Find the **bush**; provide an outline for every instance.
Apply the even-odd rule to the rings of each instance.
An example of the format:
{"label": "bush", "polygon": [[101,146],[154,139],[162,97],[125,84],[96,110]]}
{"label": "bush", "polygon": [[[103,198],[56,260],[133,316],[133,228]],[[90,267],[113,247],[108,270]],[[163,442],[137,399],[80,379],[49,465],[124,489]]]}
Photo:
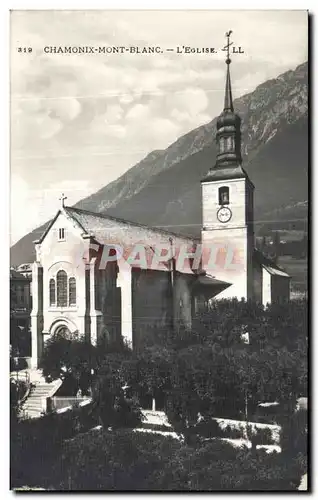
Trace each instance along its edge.
{"label": "bush", "polygon": [[64,441],[73,438],[78,432],[85,432],[98,424],[98,419],[92,404],[84,406],[72,409],[61,414],[54,413],[48,414],[39,419],[30,420],[26,420],[16,423],[12,421],[11,432],[11,482],[12,488],[20,487],[26,484],[30,486],[41,486],[48,487],[60,480],[61,472],[59,469],[60,463],[58,459]]}
{"label": "bush", "polygon": [[203,437],[208,438],[219,437],[223,437],[224,433],[221,429],[218,422],[214,419],[203,419],[196,425],[195,429],[198,434]]}
{"label": "bush", "polygon": [[298,411],[297,411],[289,418],[284,419],[282,423],[282,427],[280,439],[283,454],[287,457],[294,457],[300,454],[307,456],[308,440],[308,414],[307,410],[303,409]]}
{"label": "bush", "polygon": [[124,491],[131,490],[135,491],[150,489],[153,485],[151,481],[152,474],[164,467],[165,461],[169,459],[180,445],[177,441],[172,439],[145,433],[136,433],[126,430],[119,430],[112,432],[106,431],[92,432],[80,436],[64,445],[60,468],[64,472],[59,488],[67,490],[113,490]]}
{"label": "bush", "polygon": [[[288,491],[297,489],[302,473],[300,457],[290,463],[278,454],[267,455],[265,451],[251,451],[245,447],[236,449],[228,443],[217,439],[192,446],[169,437],[126,430],[93,430],[59,443],[52,426],[44,437],[43,432],[40,439],[30,435],[31,442],[37,441],[37,445],[25,451],[20,470],[12,486],[39,486],[56,490],[143,491],[254,491],[273,490]],[[32,455],[32,461],[26,459]],[[24,433],[23,440],[27,437]]]}
{"label": "bush", "polygon": [[140,423],[141,425],[142,415],[138,400],[134,398],[129,399],[123,396],[117,397],[114,407],[114,411],[112,427],[120,428],[121,427],[137,427]]}
{"label": "bush", "polygon": [[259,428],[257,427],[254,432],[251,432],[252,436],[251,437],[252,440],[254,445],[269,445],[273,444],[272,431],[268,428]]}

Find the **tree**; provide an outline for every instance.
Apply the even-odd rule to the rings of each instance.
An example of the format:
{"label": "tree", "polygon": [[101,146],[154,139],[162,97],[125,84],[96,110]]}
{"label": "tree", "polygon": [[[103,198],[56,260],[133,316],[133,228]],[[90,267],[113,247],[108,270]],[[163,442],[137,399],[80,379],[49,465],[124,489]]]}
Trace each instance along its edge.
{"label": "tree", "polygon": [[59,378],[66,382],[70,391],[76,393],[79,387],[84,395],[88,393],[91,383],[91,369],[95,366],[96,354],[96,348],[82,337],[71,335],[60,334],[56,333],[46,343],[40,363],[40,368],[42,368],[43,374],[47,381],[50,382]]}
{"label": "tree", "polygon": [[[245,418],[245,405],[247,399],[248,407],[248,416],[252,416],[260,401],[279,401],[285,409],[286,415],[290,416],[294,410],[297,397],[306,394],[307,364],[307,306],[305,301],[295,301],[291,304],[273,305],[266,309],[260,304],[235,300],[218,301],[212,304],[210,310],[196,319],[190,331],[180,329],[174,336],[151,335],[157,342],[164,339],[164,344],[158,343],[133,356],[130,361],[130,371],[126,376],[127,383],[131,384],[137,389],[143,387],[154,393],[157,385],[166,396],[166,410],[170,421],[174,427],[186,437],[196,432],[196,423],[199,414],[203,419],[210,419],[214,416],[233,418]],[[244,335],[249,337],[249,344],[244,343]]]}
{"label": "tree", "polygon": [[138,399],[134,397],[127,396],[127,374],[130,370],[126,368],[134,355],[128,346],[122,345],[121,347],[115,346],[104,352],[104,357],[99,356],[99,363],[96,368],[97,372],[96,379],[93,388],[93,398],[94,406],[98,412],[99,416],[104,428],[113,427],[135,427],[141,420],[141,414]]}

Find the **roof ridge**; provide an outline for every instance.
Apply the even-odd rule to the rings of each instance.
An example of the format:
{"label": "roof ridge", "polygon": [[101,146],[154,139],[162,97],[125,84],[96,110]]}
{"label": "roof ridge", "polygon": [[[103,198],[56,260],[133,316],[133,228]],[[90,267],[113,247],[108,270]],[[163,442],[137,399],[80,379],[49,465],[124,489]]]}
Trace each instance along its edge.
{"label": "roof ridge", "polygon": [[117,217],[111,215],[94,212],[79,208],[75,207],[64,206],[64,209],[73,211],[80,212],[104,219],[109,219],[127,224],[130,224],[139,227],[144,228],[168,235],[171,235],[180,238],[184,238],[193,240],[197,240],[199,238],[188,235],[177,234],[177,233],[171,231],[167,231],[163,229],[135,222],[130,220]]}

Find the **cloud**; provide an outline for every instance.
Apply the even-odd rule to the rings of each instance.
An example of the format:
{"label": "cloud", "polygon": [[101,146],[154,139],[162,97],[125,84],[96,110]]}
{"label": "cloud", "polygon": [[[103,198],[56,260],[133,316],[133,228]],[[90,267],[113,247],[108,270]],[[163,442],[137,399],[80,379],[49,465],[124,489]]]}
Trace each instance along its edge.
{"label": "cloud", "polygon": [[128,120],[133,121],[138,120],[142,120],[146,119],[149,115],[149,107],[145,105],[141,104],[137,104],[130,108],[125,117]]}
{"label": "cloud", "polygon": [[110,124],[113,124],[117,122],[122,119],[124,112],[123,108],[117,104],[111,104],[107,107],[107,111],[105,115],[105,121]]}
{"label": "cloud", "polygon": [[180,109],[184,112],[189,113],[192,117],[199,113],[205,111],[208,105],[208,99],[205,91],[199,88],[187,88],[183,92],[176,95],[174,101],[175,106]]}

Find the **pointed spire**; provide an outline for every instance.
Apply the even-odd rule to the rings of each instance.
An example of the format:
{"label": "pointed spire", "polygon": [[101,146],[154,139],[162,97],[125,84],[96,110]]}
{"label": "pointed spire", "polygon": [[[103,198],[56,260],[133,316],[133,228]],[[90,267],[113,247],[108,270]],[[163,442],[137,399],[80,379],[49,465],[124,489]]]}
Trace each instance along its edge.
{"label": "pointed spire", "polygon": [[230,55],[230,46],[231,46],[233,42],[230,42],[230,37],[233,32],[230,29],[225,35],[227,38],[227,44],[224,48],[227,52],[227,56],[226,60],[227,68],[226,82],[225,93],[224,107],[224,111],[229,111],[233,112],[234,110],[233,106],[232,93],[231,85],[230,72],[230,66],[231,62]]}
{"label": "pointed spire", "polygon": [[224,107],[224,111],[229,111],[233,112],[234,111],[232,95],[231,83],[230,74],[230,65],[231,61],[228,57],[226,61],[227,67],[226,83],[225,92]]}

